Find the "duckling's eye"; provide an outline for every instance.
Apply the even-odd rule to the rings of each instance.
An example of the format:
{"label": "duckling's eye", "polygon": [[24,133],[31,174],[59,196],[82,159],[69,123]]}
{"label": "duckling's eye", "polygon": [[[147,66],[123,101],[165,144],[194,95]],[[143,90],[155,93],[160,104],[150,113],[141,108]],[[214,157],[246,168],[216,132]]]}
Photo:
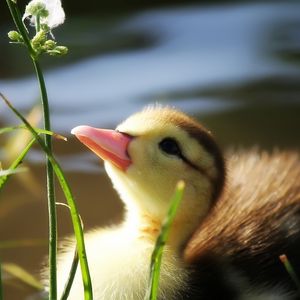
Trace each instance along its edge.
{"label": "duckling's eye", "polygon": [[180,157],[182,156],[180,148],[177,142],[172,138],[164,138],[159,144],[159,148],[164,152],[168,154],[173,155]]}

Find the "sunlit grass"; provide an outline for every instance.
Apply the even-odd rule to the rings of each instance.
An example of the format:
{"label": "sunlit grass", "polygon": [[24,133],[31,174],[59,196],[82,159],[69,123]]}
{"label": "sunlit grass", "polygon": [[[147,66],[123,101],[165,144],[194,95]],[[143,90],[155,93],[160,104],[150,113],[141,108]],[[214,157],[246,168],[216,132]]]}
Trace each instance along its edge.
{"label": "sunlit grass", "polygon": [[92,299],[92,291],[91,280],[87,260],[83,235],[83,231],[81,221],[74,198],[69,185],[66,179],[63,171],[52,154],[49,150],[47,146],[34,129],[22,115],[8,100],[5,96],[0,93],[0,95],[4,101],[7,105],[14,113],[25,125],[27,129],[31,132],[35,139],[41,147],[46,154],[53,167],[55,173],[66,198],[71,213],[71,217],[72,221],[77,244],[77,247],[81,269],[82,277],[84,285],[85,299]]}
{"label": "sunlit grass", "polygon": [[[23,161],[25,157],[33,145],[35,141],[35,138],[32,138],[31,140],[24,148],[19,154],[17,158],[12,162],[8,169],[2,170],[0,170],[0,191],[8,179],[10,175],[22,172],[28,170],[25,168],[18,168],[18,167]],[[65,141],[67,140],[67,138],[61,135],[48,130],[46,130],[34,127],[34,130],[39,134],[45,134],[50,135],[58,139],[61,139]],[[18,126],[12,126],[0,128],[0,134],[7,133],[13,131],[17,129],[27,129],[25,125],[20,125]]]}
{"label": "sunlit grass", "polygon": [[[39,134],[30,124],[9,102],[1,93],[1,96],[4,101],[22,122],[31,133],[46,155],[46,167],[48,211],[49,235],[49,299],[53,300],[57,299],[57,227],[56,200],[54,182],[54,173],[55,173],[66,198],[70,209],[72,222],[77,244],[77,249],[81,268],[82,280],[84,288],[84,295],[85,299],[92,299],[92,285],[88,265],[84,242],[83,231],[74,198],[63,171],[52,154],[52,139],[50,135],[46,134],[43,140],[40,138]],[[24,17],[32,16],[31,23],[34,19],[35,27],[35,35],[31,38],[23,20],[16,1],[10,0],[5,0],[9,9],[17,31],[9,31],[8,36],[13,43],[21,44],[26,47],[34,68],[40,91],[40,97],[43,113],[44,130],[51,131],[50,112],[47,91],[43,73],[40,65],[39,58],[42,53],[47,53],[50,55],[63,55],[67,53],[68,49],[64,46],[58,46],[51,32],[52,27],[51,23],[58,15],[54,14],[59,12],[60,20],[56,25],[64,23],[64,13],[60,1],[56,1],[53,5],[45,2],[41,3],[32,2],[26,6]],[[52,18],[46,18],[52,14]]]}
{"label": "sunlit grass", "polygon": [[150,272],[150,276],[149,285],[145,296],[145,300],[156,300],[158,296],[161,262],[163,253],[163,249],[167,241],[172,224],[173,221],[176,215],[177,210],[182,199],[185,186],[185,184],[183,181],[179,181],[176,187],[174,194],[171,199],[171,204],[169,210],[165,219],[162,225],[160,233],[156,241],[154,250],[151,257]]}
{"label": "sunlit grass", "polygon": [[[68,299],[69,294],[71,290],[78,266],[79,259],[77,247],[75,247],[73,258],[71,266],[62,294],[60,298],[60,300],[64,300]],[[67,205],[64,203],[56,203],[56,205],[67,207],[70,211],[71,213],[71,208]],[[84,228],[84,225],[81,217],[79,214],[79,216],[81,223],[82,228]]]}
{"label": "sunlit grass", "polygon": [[[66,137],[52,131],[39,128],[35,127],[33,127],[35,131],[39,134],[44,134],[52,136],[57,139],[61,139],[62,140],[67,141],[67,139]],[[0,128],[0,134],[7,133],[13,131],[17,129],[27,129],[25,125],[19,125],[17,126],[12,126]]]}
{"label": "sunlit grass", "polygon": [[[11,126],[0,128],[0,136],[3,140],[2,151],[3,154],[0,168],[2,167],[3,170],[13,170],[20,169],[19,163],[20,165],[22,162],[22,168],[26,168],[27,170],[26,174],[20,174],[14,177],[22,184],[22,186],[29,192],[33,195],[38,196],[40,195],[40,189],[35,180],[34,179],[31,169],[27,167],[25,159],[29,150],[34,144],[34,140],[31,134],[28,130],[24,129],[17,130],[20,128],[24,128],[24,125],[20,125],[18,126]],[[36,105],[26,114],[26,118],[30,124],[36,128],[37,124],[41,121],[42,116],[40,106]],[[0,186],[2,187],[6,182],[8,178],[2,177],[0,180]],[[13,203],[10,200],[8,204],[9,206]],[[1,211],[2,215],[4,212],[2,209]]]}
{"label": "sunlit grass", "polygon": [[13,263],[2,263],[2,271],[7,273],[11,275],[27,285],[39,291],[43,291],[44,289],[43,285],[31,274],[25,270],[26,269],[20,267],[20,266]]}
{"label": "sunlit grass", "polygon": [[[39,86],[40,92],[40,97],[43,113],[44,130],[51,130],[50,114],[48,96],[43,73],[39,61],[39,57],[41,53],[41,48],[42,44],[45,44],[47,37],[47,33],[41,27],[39,13],[35,17],[36,23],[35,32],[36,34],[30,39],[29,32],[26,27],[16,1],[6,0],[6,2],[17,31],[10,31],[7,36],[13,41],[26,47],[29,56],[33,65]],[[46,159],[46,174],[47,182],[46,186],[47,190],[48,212],[49,234],[49,299],[54,300],[57,298],[57,231],[56,200],[54,182],[54,171],[48,155]],[[51,136],[46,135],[44,139],[46,150],[47,148],[48,154],[52,154],[52,141]],[[42,10],[45,16],[50,13],[43,8]],[[42,39],[35,39],[38,37],[42,37]],[[38,8],[36,11],[40,11]]]}
{"label": "sunlit grass", "polygon": [[279,256],[279,258],[283,264],[285,268],[291,279],[292,279],[296,286],[298,290],[298,296],[300,296],[300,280],[293,267],[288,258],[285,254],[283,254]]}
{"label": "sunlit grass", "polygon": [[75,277],[77,268],[78,266],[79,258],[77,249],[75,249],[73,258],[71,266],[66,283],[63,290],[60,300],[64,300],[68,299],[69,294]]}

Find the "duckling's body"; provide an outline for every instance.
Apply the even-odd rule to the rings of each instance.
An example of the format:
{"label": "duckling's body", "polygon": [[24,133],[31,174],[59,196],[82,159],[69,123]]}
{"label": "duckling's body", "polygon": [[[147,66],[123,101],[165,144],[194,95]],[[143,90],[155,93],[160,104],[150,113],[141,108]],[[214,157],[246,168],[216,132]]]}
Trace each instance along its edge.
{"label": "duckling's body", "polygon": [[[199,124],[182,113],[169,108],[153,107],[134,115],[118,126],[116,131],[100,130],[84,126],[72,131],[78,138],[98,155],[105,159],[105,168],[126,207],[124,222],[118,226],[91,231],[85,235],[85,240],[95,299],[116,300],[120,299],[138,300],[144,298],[148,280],[150,259],[160,227],[169,206],[169,201],[177,181],[183,179],[186,184],[185,194],[173,224],[168,242],[164,249],[159,289],[159,299],[173,300],[182,299],[244,299],[297,299],[294,287],[279,260],[278,255],[286,253],[292,261],[300,248],[300,162],[298,154],[276,152],[272,154],[262,153],[256,150],[228,154],[225,167],[223,157],[211,134]],[[74,246],[65,245],[58,267],[58,279],[60,293],[67,276],[73,256]],[[81,277],[78,269],[69,299],[83,299]],[[299,265],[299,256],[295,266]]]}
{"label": "duckling's body", "polygon": [[[149,263],[153,249],[154,241],[152,236],[144,236],[140,233],[133,230],[129,224],[122,224],[122,226],[113,228],[96,230],[88,233],[85,237],[87,256],[88,257],[95,299],[143,299],[148,281],[149,271]],[[166,255],[162,267],[162,275],[161,288],[163,296],[160,299],[178,299],[179,294],[174,287],[184,287],[187,281],[188,276],[188,272],[182,260],[176,252],[171,247],[166,247],[165,251]],[[71,253],[67,253],[61,257],[62,262],[58,271],[59,276],[58,281],[63,283],[66,277],[72,257]],[[83,299],[81,277],[78,271],[70,299]],[[74,249],[74,245],[70,249]]]}

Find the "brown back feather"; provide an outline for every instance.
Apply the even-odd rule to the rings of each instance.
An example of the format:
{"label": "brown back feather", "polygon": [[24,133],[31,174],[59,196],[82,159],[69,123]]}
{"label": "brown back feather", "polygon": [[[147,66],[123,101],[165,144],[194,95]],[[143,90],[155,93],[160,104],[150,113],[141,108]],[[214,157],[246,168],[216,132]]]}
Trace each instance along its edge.
{"label": "brown back feather", "polygon": [[195,262],[203,255],[210,253],[219,254],[223,256],[233,256],[243,253],[256,255],[265,252],[275,244],[286,240],[300,233],[300,161],[299,154],[292,152],[283,152],[275,151],[271,154],[253,149],[249,151],[239,151],[227,155],[228,179],[225,191],[209,215],[200,226],[188,244],[184,253],[186,261]]}

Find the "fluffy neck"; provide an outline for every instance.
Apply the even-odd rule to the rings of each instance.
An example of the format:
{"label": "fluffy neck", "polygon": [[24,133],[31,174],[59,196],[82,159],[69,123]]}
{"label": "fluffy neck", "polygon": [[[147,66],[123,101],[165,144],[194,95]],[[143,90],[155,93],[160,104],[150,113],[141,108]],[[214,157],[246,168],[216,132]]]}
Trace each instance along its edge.
{"label": "fluffy neck", "polygon": [[[154,243],[159,235],[164,218],[147,213],[149,212],[141,211],[139,208],[130,206],[132,207],[127,207],[124,224],[122,225],[124,226],[139,239],[146,240]],[[197,227],[199,223],[199,217],[190,215],[186,216],[179,216],[174,217],[176,218],[171,226],[170,234],[167,243],[176,253],[180,253],[188,240]]]}
{"label": "fluffy neck", "polygon": [[[128,179],[126,175],[114,169],[110,164],[105,164],[106,170],[121,198],[125,206],[126,211],[123,226],[130,235],[140,239],[147,239],[154,243],[159,233],[170,204],[168,200],[164,199],[159,200],[159,196],[154,194],[146,193],[142,190],[138,186]],[[200,195],[194,192],[189,194],[186,191],[185,195],[171,228],[170,235],[167,244],[172,247],[175,252],[179,253],[189,238],[198,226],[200,222],[208,212],[210,205],[207,201],[200,201],[202,198],[206,200],[207,194]],[[194,200],[196,196],[197,201]]]}

